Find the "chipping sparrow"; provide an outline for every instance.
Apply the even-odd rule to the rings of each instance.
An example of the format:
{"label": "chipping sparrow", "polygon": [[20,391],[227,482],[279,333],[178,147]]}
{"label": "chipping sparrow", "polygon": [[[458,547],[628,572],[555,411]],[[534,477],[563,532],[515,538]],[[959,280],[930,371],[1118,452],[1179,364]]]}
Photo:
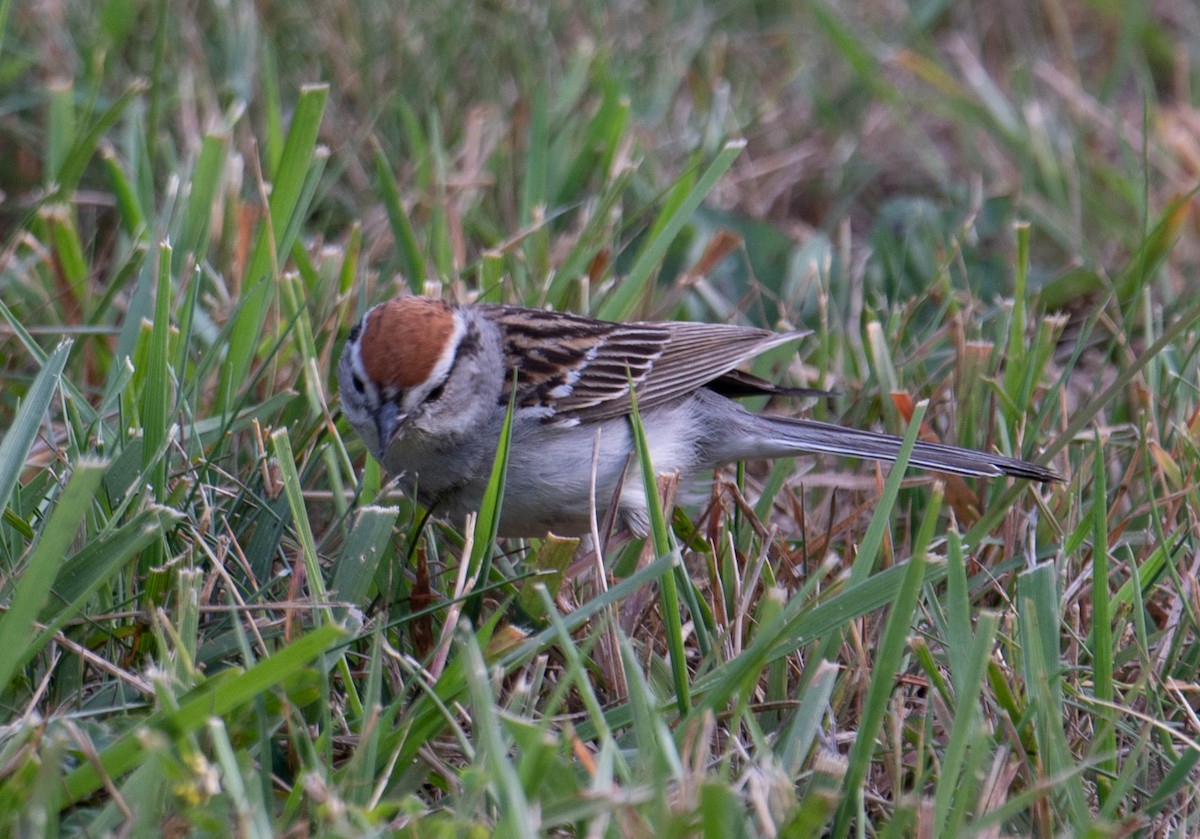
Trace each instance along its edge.
{"label": "chipping sparrow", "polygon": [[[878,460],[894,460],[901,442],[897,437],[808,420],[751,414],[727,397],[788,392],[733,368],[766,350],[799,339],[805,332],[778,333],[742,326],[676,322],[611,323],[568,314],[498,305],[452,305],[439,300],[408,296],[374,306],[351,331],[337,368],[343,412],[373,456],[398,477],[402,488],[436,513],[457,518],[481,504],[516,372],[516,400],[500,534],[512,536],[585,533],[589,526],[593,447],[598,446],[594,497],[602,512],[615,499],[622,522],[638,533],[647,530],[647,503],[636,464],[626,468],[632,449],[628,386],[631,378],[655,471],[679,471],[684,480],[728,462],[820,452]],[[1009,475],[1045,482],[1061,479],[1049,469],[1016,459],[918,440],[909,461],[916,466],[965,475]]]}

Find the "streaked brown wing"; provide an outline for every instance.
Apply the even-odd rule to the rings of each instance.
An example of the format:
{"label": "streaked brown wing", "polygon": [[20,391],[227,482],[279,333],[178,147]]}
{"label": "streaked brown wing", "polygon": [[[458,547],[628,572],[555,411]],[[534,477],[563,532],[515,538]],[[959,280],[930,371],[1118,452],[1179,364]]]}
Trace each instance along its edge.
{"label": "streaked brown wing", "polygon": [[623,416],[629,412],[628,384],[631,377],[635,385],[640,409],[646,409],[684,395],[721,377],[739,364],[772,347],[798,339],[803,333],[778,333],[741,326],[667,322],[610,323],[567,314],[489,305],[480,309],[503,329],[507,368],[518,370],[518,404],[525,408],[546,408],[545,422],[595,421]]}
{"label": "streaked brown wing", "polygon": [[[627,413],[628,375],[638,383],[645,378],[670,342],[669,332],[659,324],[629,325],[601,321],[570,314],[506,306],[480,306],[480,312],[499,325],[504,341],[505,364],[509,381],[514,369],[517,373],[517,403],[520,407],[546,409],[545,421],[575,421],[582,417],[580,412],[623,399]],[[507,402],[512,386],[506,384],[502,399]]]}
{"label": "streaked brown wing", "polygon": [[[668,347],[655,363],[648,376],[637,387],[639,408],[652,406],[675,399],[712,382],[746,361],[776,346],[798,340],[805,332],[778,333],[760,329],[733,325],[689,323],[663,323],[670,335]],[[623,412],[613,411],[611,417]]]}

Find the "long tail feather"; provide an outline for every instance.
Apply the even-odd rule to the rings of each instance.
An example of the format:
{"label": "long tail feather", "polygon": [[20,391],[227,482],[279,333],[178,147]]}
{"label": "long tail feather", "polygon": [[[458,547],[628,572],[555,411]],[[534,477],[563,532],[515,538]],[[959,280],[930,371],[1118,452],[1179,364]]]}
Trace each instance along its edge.
{"label": "long tail feather", "polygon": [[[903,441],[899,437],[804,419],[760,416],[778,433],[779,450],[770,456],[805,452],[835,454],[854,458],[895,461]],[[989,476],[1008,475],[1041,482],[1063,481],[1062,476],[1040,465],[1017,459],[944,444],[917,440],[909,460],[912,465],[936,471],[972,476]]]}

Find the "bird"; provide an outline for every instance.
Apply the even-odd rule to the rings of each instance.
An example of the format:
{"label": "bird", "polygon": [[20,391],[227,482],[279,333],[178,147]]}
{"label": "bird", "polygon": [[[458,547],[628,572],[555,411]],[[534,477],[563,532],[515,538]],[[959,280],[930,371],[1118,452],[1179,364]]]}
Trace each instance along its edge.
{"label": "bird", "polygon": [[[667,321],[611,322],[563,312],[496,304],[459,304],[408,294],[375,305],[351,328],[336,369],[343,415],[374,458],[396,478],[401,490],[438,516],[455,521],[480,507],[510,400],[514,408],[499,536],[587,535],[595,506],[602,517],[614,503],[619,521],[635,534],[648,532],[648,507],[639,470],[629,463],[634,449],[631,386],[655,473],[678,472],[684,484],[730,462],[820,453],[883,461],[894,461],[902,445],[900,437],[812,420],[749,412],[732,399],[743,396],[792,392],[737,368],[767,350],[800,340],[806,331],[779,332],[741,325]],[[908,463],[925,469],[968,476],[1010,476],[1046,484],[1063,479],[1049,468],[1014,458],[932,442],[916,441]]]}

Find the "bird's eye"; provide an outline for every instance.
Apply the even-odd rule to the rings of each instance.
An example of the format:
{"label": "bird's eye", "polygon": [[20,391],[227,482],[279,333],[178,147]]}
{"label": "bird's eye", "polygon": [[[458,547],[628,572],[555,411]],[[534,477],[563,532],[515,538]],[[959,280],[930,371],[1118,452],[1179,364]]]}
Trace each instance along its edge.
{"label": "bird's eye", "polygon": [[352,384],[354,388],[359,394],[363,394],[365,391],[365,385],[362,379],[355,373],[352,377]]}
{"label": "bird's eye", "polygon": [[434,388],[429,394],[426,401],[437,401],[443,394],[445,386],[445,381]]}

